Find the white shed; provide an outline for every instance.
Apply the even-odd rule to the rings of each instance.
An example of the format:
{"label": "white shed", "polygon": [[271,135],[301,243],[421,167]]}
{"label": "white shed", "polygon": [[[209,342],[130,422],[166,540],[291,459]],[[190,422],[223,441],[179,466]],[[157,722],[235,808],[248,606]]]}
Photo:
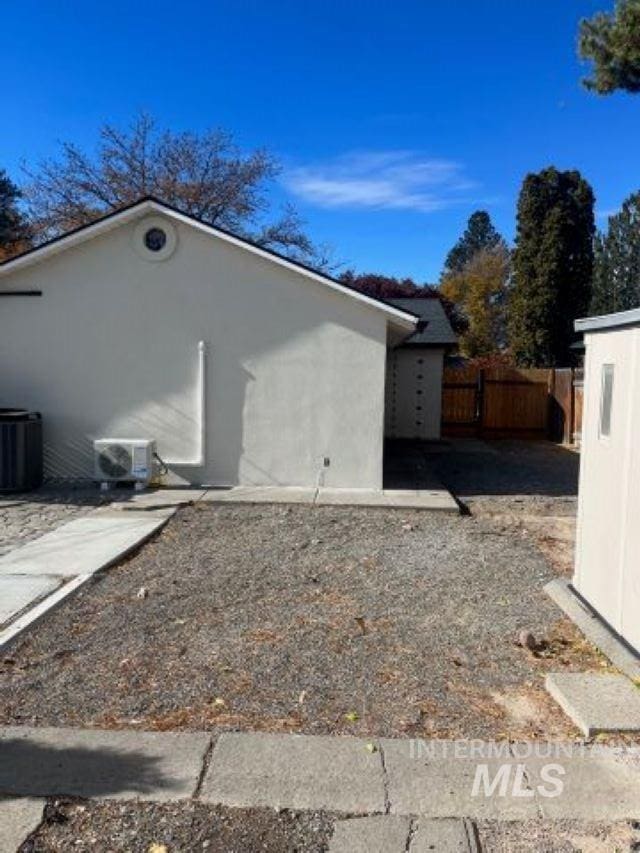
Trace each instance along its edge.
{"label": "white shed", "polygon": [[632,311],[578,320],[575,329],[584,333],[586,347],[584,397],[576,557],[574,588],[604,620],[635,649],[640,650],[640,309]]}
{"label": "white shed", "polygon": [[50,478],[92,478],[94,438],[153,439],[169,468],[168,482],[220,485],[285,485],[381,488],[387,350],[415,331],[417,319],[411,312],[364,295],[339,282],[186,215],[152,198],[144,200],[0,265],[0,297],[0,336],[0,406],[32,408],[43,414],[46,475]]}

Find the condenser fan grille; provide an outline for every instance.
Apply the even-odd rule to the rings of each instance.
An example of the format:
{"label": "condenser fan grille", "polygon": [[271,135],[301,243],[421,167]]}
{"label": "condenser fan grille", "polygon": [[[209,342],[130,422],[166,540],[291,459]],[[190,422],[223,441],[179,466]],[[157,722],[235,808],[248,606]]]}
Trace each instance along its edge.
{"label": "condenser fan grille", "polygon": [[132,465],[132,457],[131,453],[126,447],[116,444],[112,444],[101,449],[98,455],[98,464],[102,472],[107,476],[111,478],[122,478],[126,477],[131,473]]}

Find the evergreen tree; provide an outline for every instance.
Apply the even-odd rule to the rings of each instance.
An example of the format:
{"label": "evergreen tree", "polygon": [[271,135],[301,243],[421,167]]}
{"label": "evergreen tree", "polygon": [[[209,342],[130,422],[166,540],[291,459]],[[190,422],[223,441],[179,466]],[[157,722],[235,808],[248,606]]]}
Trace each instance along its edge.
{"label": "evergreen tree", "polygon": [[518,203],[516,248],[513,263],[513,284],[509,299],[509,337],[512,354],[519,365],[541,367],[562,366],[569,363],[571,354],[569,348],[574,337],[573,322],[588,311],[593,268],[594,198],[591,187],[577,170],[561,172],[552,166],[536,174],[529,174],[524,180]]}
{"label": "evergreen tree", "polygon": [[20,212],[18,205],[21,194],[18,188],[10,179],[4,170],[0,170],[0,261],[26,248],[27,231],[24,220]]}
{"label": "evergreen tree", "polygon": [[593,61],[593,76],[584,80],[585,86],[599,94],[609,94],[618,90],[634,93],[640,93],[640,0],[618,0],[613,13],[599,13],[590,19],[583,19],[580,24],[579,37],[579,51],[582,58]]}
{"label": "evergreen tree", "polygon": [[449,274],[462,272],[465,266],[478,251],[489,249],[505,244],[503,239],[493,226],[489,215],[486,211],[478,210],[471,215],[468,221],[467,226],[463,234],[447,255],[443,277]]}
{"label": "evergreen tree", "polygon": [[607,239],[605,234],[597,233],[594,242],[594,262],[591,299],[589,312],[592,316],[610,313],[616,311],[616,301],[609,263],[609,254],[607,250]]}
{"label": "evergreen tree", "polygon": [[596,237],[592,298],[589,312],[594,315],[626,310],[640,306],[640,191],[625,200],[619,213],[609,218],[607,233]]}

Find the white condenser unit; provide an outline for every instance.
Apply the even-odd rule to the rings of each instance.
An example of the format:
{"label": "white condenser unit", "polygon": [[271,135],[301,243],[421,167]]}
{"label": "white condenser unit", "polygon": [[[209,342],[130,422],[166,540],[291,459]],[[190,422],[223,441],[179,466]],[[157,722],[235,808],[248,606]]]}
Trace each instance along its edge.
{"label": "white condenser unit", "polygon": [[139,486],[149,485],[154,473],[154,462],[156,454],[156,444],[154,440],[140,439],[100,439],[94,441],[95,479],[103,483],[126,482],[132,482]]}

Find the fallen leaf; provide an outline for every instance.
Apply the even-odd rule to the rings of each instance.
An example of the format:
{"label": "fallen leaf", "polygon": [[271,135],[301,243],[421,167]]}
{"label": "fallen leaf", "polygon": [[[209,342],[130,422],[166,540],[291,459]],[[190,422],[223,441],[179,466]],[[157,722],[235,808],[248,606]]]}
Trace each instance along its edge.
{"label": "fallen leaf", "polygon": [[354,711],[350,711],[344,715],[345,720],[349,721],[350,722],[356,722],[359,718],[359,717],[358,713]]}
{"label": "fallen leaf", "polygon": [[372,754],[376,752],[377,752],[377,747],[372,743],[367,743],[365,747],[366,751]]}

